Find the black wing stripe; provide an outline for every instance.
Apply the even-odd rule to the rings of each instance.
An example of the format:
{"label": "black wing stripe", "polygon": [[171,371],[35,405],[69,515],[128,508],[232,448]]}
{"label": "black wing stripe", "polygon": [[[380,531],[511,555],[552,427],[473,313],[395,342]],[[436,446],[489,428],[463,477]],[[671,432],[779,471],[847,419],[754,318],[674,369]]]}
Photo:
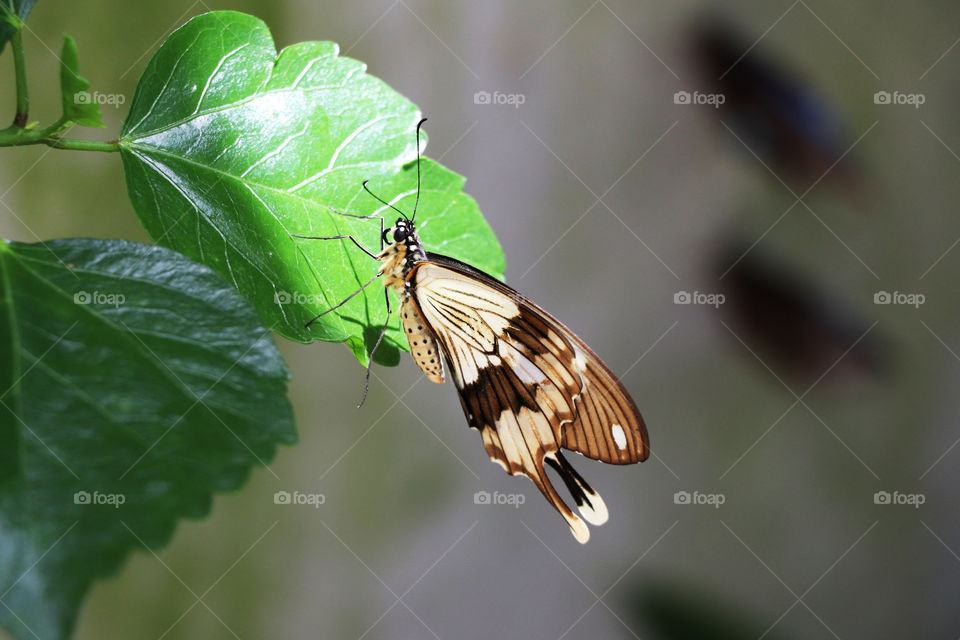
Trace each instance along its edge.
{"label": "black wing stripe", "polygon": [[[571,396],[579,392],[581,387],[579,376],[572,368],[574,352],[570,345],[558,345],[548,338],[546,332],[537,330],[536,326],[527,321],[530,314],[523,312],[519,318],[512,320],[507,332],[509,339],[513,342],[523,346],[521,353],[529,354],[528,359],[532,359],[535,365],[540,364],[539,368],[554,384],[568,392]],[[535,362],[541,359],[541,363]]]}
{"label": "black wing stripe", "polygon": [[448,330],[456,334],[457,338],[466,344],[482,351],[487,351],[486,344],[491,344],[493,340],[493,334],[487,328],[487,332],[481,332],[479,327],[474,331],[467,331],[462,327],[468,327],[472,329],[479,324],[477,319],[473,318],[462,310],[438,298],[433,304],[436,311],[446,322]]}

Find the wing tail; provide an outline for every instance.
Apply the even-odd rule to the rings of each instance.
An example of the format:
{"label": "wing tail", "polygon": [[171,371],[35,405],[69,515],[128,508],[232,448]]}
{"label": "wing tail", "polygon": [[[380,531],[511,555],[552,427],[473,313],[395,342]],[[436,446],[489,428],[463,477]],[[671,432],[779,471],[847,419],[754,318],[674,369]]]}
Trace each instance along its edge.
{"label": "wing tail", "polygon": [[[524,472],[533,482],[545,497],[567,522],[572,534],[579,543],[584,544],[588,542],[590,535],[589,530],[585,522],[572,511],[559,495],[547,477],[542,461],[537,465],[536,474]],[[553,467],[553,458],[547,457],[545,461]],[[587,514],[581,505],[580,510],[586,519]]]}
{"label": "wing tail", "polygon": [[603,500],[575,470],[558,450],[554,455],[545,457],[545,462],[553,468],[564,482],[574,499],[583,518],[588,522],[596,526],[604,524],[608,519],[608,511]]}
{"label": "wing tail", "polygon": [[[506,442],[496,430],[485,427],[481,432],[485,448],[492,461],[500,465],[511,475],[523,475],[529,478],[567,523],[573,535],[582,545],[589,540],[589,530],[584,520],[577,516],[563,500],[550,481],[545,470],[544,461],[556,470],[572,494],[582,514],[587,521],[596,524],[602,524],[606,519],[606,508],[601,500],[564,459],[562,465],[556,462],[556,456],[563,457],[558,451],[545,455],[542,450],[530,453],[524,442],[523,449],[518,449],[520,444],[513,439],[508,431],[504,434]],[[602,512],[602,520],[597,516]]]}

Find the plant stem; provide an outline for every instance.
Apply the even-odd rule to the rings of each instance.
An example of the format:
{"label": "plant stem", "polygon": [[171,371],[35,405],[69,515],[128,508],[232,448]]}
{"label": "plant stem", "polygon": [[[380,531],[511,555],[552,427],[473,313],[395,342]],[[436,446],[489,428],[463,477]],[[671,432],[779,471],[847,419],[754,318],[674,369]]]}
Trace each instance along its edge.
{"label": "plant stem", "polygon": [[45,144],[53,148],[90,151],[110,152],[119,151],[121,145],[119,141],[94,141],[64,138],[59,135],[71,124],[62,118],[51,125],[42,129],[23,129],[14,125],[0,131],[0,147]]}
{"label": "plant stem", "polygon": [[10,41],[14,59],[16,91],[16,114],[12,125],[6,129],[0,130],[0,147],[9,146],[19,146],[35,144],[45,144],[53,148],[105,152],[119,151],[120,146],[118,141],[106,142],[63,138],[59,136],[72,124],[61,118],[51,125],[41,129],[27,129],[29,109],[29,98],[24,53],[23,49],[21,23],[14,32]]}
{"label": "plant stem", "polygon": [[13,52],[15,70],[16,86],[16,113],[13,125],[19,128],[23,128],[28,123],[29,101],[25,64],[22,40],[22,31],[18,28],[11,37],[11,45]]}
{"label": "plant stem", "polygon": [[107,142],[105,141],[54,138],[43,141],[50,146],[60,149],[106,152],[115,152],[120,150],[120,145],[118,141]]}

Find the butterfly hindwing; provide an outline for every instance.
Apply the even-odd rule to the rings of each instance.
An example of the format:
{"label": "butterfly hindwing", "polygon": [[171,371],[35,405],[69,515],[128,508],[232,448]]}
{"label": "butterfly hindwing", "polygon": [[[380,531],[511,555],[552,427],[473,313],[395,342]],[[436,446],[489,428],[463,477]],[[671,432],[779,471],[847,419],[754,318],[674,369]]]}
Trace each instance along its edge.
{"label": "butterfly hindwing", "polygon": [[625,464],[645,459],[649,453],[645,426],[638,410],[618,380],[586,345],[550,315],[506,285],[471,267],[446,257],[429,254],[427,260],[417,264],[407,277],[412,293],[411,299],[430,334],[440,345],[457,388],[470,426],[479,429],[488,455],[509,473],[526,475],[562,515],[579,541],[584,542],[590,537],[585,524],[562,500],[546,475],[547,465],[561,477],[588,523],[602,524],[608,516],[602,500],[568,463],[559,450],[563,447],[606,462]]}

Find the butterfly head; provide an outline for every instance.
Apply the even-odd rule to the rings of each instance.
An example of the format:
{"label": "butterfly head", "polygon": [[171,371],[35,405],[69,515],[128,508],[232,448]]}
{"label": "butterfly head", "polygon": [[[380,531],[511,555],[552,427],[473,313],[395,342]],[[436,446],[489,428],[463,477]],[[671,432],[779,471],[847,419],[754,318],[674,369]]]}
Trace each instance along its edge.
{"label": "butterfly head", "polygon": [[425,260],[426,256],[412,220],[404,217],[399,217],[394,226],[383,230],[383,240],[386,245],[394,247],[402,258],[404,265],[404,272],[419,261]]}
{"label": "butterfly head", "polygon": [[394,226],[386,229],[383,233],[383,240],[385,244],[404,243],[409,245],[411,240],[417,240],[414,224],[412,220],[402,217],[397,220]]}

